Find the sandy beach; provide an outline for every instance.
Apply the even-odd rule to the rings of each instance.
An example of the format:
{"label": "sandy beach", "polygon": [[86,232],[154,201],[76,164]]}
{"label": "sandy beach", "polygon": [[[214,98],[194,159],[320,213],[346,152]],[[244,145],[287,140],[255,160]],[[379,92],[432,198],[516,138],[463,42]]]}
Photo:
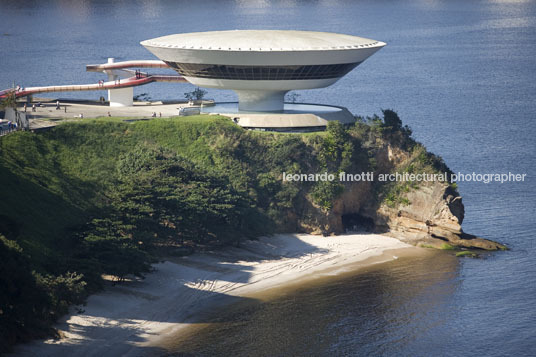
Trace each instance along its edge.
{"label": "sandy beach", "polygon": [[242,243],[240,248],[229,247],[215,252],[198,253],[185,257],[173,258],[154,265],[155,271],[145,278],[107,287],[103,292],[90,296],[86,306],[75,308],[55,326],[64,337],[58,340],[48,339],[17,346],[14,351],[16,355],[56,356],[60,355],[81,356],[151,355],[166,352],[161,347],[166,339],[181,333],[181,329],[203,322],[208,311],[214,311],[229,304],[261,297],[263,292],[289,284],[347,272],[361,266],[396,259],[396,249],[415,250],[419,249],[389,237],[373,234],[357,234],[325,237],[300,234],[285,234]]}

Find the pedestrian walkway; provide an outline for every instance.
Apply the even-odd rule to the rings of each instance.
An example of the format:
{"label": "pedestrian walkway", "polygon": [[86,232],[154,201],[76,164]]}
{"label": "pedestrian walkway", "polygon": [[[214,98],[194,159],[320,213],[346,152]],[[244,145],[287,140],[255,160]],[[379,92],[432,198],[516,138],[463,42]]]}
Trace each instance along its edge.
{"label": "pedestrian walkway", "polygon": [[23,97],[40,93],[61,92],[84,91],[90,91],[125,88],[143,85],[154,82],[187,82],[182,76],[176,75],[148,75],[139,77],[135,76],[121,80],[117,80],[105,82],[100,81],[94,84],[67,85],[32,87],[15,89],[8,89],[0,91],[0,99],[5,98],[10,94],[14,94],[16,98]]}

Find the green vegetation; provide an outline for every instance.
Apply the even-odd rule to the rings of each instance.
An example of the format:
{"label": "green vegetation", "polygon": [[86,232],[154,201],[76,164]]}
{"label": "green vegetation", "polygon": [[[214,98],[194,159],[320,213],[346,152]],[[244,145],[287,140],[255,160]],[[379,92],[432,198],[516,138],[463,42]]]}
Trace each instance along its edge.
{"label": "green vegetation", "polygon": [[418,246],[424,248],[431,248],[436,249],[436,247],[432,245],[420,243]]}
{"label": "green vegetation", "polygon": [[[439,247],[437,246],[426,244],[421,243],[417,246],[424,248],[429,248],[445,250],[449,250],[454,251],[459,249],[459,248],[447,243],[442,243]],[[478,257],[478,254],[474,252],[470,251],[462,250],[464,251],[459,251],[454,254],[458,257],[462,257],[465,256],[474,258]]]}
{"label": "green vegetation", "polygon": [[[364,118],[358,117],[358,122],[351,131],[360,138],[364,147],[370,147],[375,148],[383,146],[391,150],[394,155],[400,155],[399,165],[392,167],[388,166],[378,167],[376,158],[371,158],[370,163],[375,170],[386,173],[413,174],[446,174],[446,178],[450,182],[453,173],[446,165],[441,157],[428,152],[424,146],[416,141],[411,137],[412,131],[407,125],[403,126],[400,118],[392,109],[382,110],[383,119],[376,115]],[[405,197],[408,192],[419,189],[423,182],[413,181],[392,181],[382,185],[375,185],[376,193],[383,203],[392,208],[410,205],[410,201]],[[451,186],[455,191],[457,187],[454,182]]]}
{"label": "green vegetation", "polygon": [[[124,122],[119,118],[85,119],[62,124],[42,133],[20,132],[0,138],[0,344],[3,348],[26,339],[51,333],[49,327],[57,317],[65,313],[69,305],[82,303],[87,295],[102,288],[104,274],[119,282],[129,275],[140,276],[151,270],[151,263],[164,254],[179,255],[230,244],[239,245],[241,240],[280,231],[296,231],[300,229],[297,222],[313,203],[327,214],[347,184],[340,182],[282,182],[282,173],[337,173],[398,169],[381,167],[376,155],[386,142],[401,148],[414,148],[408,165],[418,169],[438,162],[410,138],[411,130],[402,126],[395,112],[384,110],[384,118],[375,117],[361,120],[348,130],[338,123],[330,123],[325,133],[293,134],[245,131],[226,118],[214,116],[195,116]],[[394,204],[410,204],[403,196],[406,189],[385,189],[381,183],[372,183],[373,189]]]}
{"label": "green vegetation", "polygon": [[440,245],[442,246],[437,246],[426,244],[421,243],[420,245],[419,243],[419,247],[425,248],[429,248],[445,250],[456,250],[457,248],[447,243],[444,243]]}
{"label": "green vegetation", "polygon": [[193,91],[184,93],[185,98],[188,100],[196,100],[198,101],[203,100],[208,91],[205,90],[198,87],[196,87]]}
{"label": "green vegetation", "polygon": [[311,197],[316,204],[326,211],[331,209],[334,201],[344,192],[344,185],[338,182],[338,174],[341,172],[361,172],[369,167],[368,157],[364,155],[360,155],[361,149],[360,141],[356,138],[350,135],[348,131],[338,122],[329,122],[325,135],[311,138],[310,142],[314,145],[315,151],[318,152],[319,172],[325,172],[334,174],[336,181],[324,181],[316,182],[311,193]]}
{"label": "green vegetation", "polygon": [[5,98],[1,99],[0,102],[0,110],[3,110],[7,108],[16,108],[17,104],[16,97],[14,89],[13,91],[8,93]]}
{"label": "green vegetation", "polygon": [[447,243],[443,243],[440,247],[440,249],[445,250],[456,250],[457,248]]}
{"label": "green vegetation", "polygon": [[478,254],[470,251],[461,251],[456,253],[456,257],[465,257],[478,258]]}

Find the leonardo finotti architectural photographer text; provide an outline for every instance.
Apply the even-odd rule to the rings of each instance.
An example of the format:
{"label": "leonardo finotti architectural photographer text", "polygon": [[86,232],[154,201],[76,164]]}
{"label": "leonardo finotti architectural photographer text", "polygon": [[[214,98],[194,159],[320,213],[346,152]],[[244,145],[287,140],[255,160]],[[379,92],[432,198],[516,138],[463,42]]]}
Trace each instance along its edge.
{"label": "leonardo finotti architectural photographer text", "polygon": [[283,172],[282,177],[284,182],[290,181],[305,182],[330,181],[349,182],[355,182],[364,181],[369,182],[373,181],[386,182],[433,182],[437,181],[442,182],[481,182],[487,184],[493,182],[503,183],[508,182],[524,182],[527,174],[511,173],[513,172],[503,173],[461,173],[453,174],[449,181],[449,176],[447,172],[431,174],[429,173],[398,173],[376,174],[373,172],[363,172],[354,174],[343,172],[337,174],[324,172],[311,174],[295,173],[294,174]]}

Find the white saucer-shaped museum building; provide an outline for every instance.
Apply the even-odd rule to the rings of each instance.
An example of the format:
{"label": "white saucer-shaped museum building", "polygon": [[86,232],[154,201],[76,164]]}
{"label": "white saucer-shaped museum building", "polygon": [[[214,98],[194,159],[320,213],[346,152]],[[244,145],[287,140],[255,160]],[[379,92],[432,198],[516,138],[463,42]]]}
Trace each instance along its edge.
{"label": "white saucer-shaped museum building", "polygon": [[233,90],[238,94],[239,103],[220,103],[205,112],[231,116],[241,127],[271,130],[315,130],[325,128],[329,121],[338,121],[347,124],[355,123],[355,118],[346,108],[327,105],[284,103],[284,95],[291,90],[321,88],[333,84],[386,44],[382,42],[354,36],[332,33],[305,31],[268,30],[235,30],[178,34],[142,41],[142,45],[180,74],[189,82],[197,86]]}
{"label": "white saucer-shaped museum building", "polygon": [[284,111],[284,94],[291,90],[321,88],[331,85],[385,45],[383,42],[354,36],[332,33],[305,31],[263,30],[235,30],[176,34],[152,39],[140,42],[143,46],[174,69],[192,84],[203,87],[233,90],[239,95],[239,111],[258,112],[271,112]]}

